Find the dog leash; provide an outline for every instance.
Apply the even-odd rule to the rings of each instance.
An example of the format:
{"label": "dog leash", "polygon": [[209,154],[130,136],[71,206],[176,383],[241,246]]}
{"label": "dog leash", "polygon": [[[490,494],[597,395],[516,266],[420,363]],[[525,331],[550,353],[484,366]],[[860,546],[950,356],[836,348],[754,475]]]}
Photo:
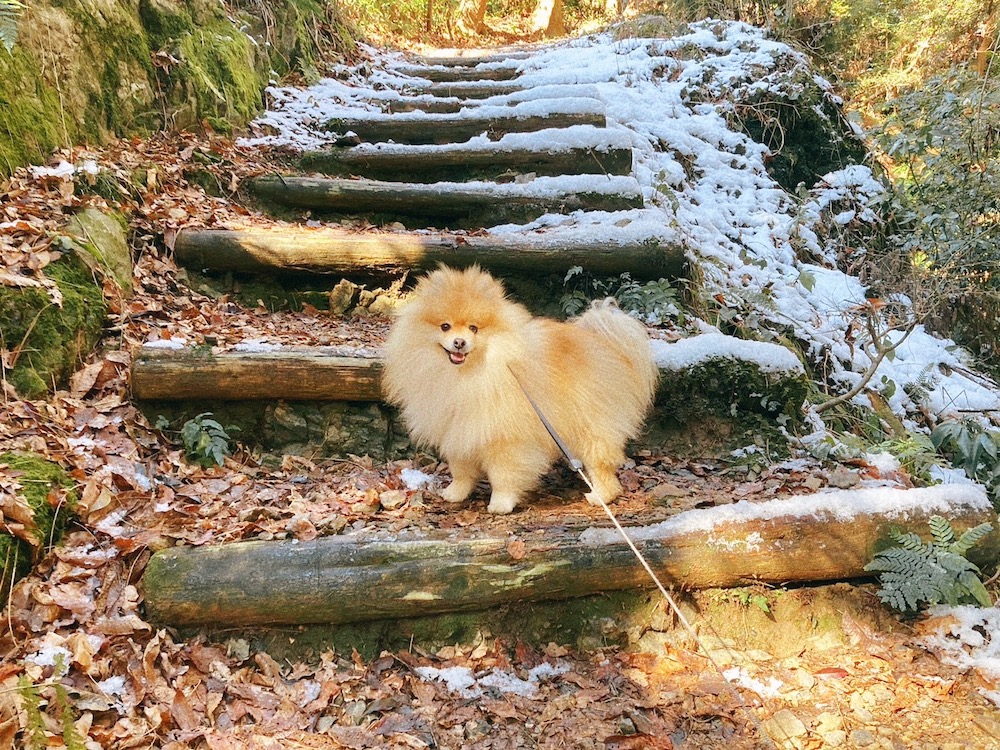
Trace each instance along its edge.
{"label": "dog leash", "polygon": [[512,368],[508,364],[508,369],[526,399],[572,469],[580,476],[616,529],[624,539],[630,549],[668,604],[671,610],[705,656],[727,688],[731,696],[749,717],[757,730],[758,734],[769,747],[776,748],[774,742],[764,730],[759,719],[746,702],[741,694],[725,676],[721,668],[709,650],[702,642],[694,628],[660,580],[649,563],[620,523],[601,494],[596,490],[585,469],[583,462],[576,457],[558,434]]}

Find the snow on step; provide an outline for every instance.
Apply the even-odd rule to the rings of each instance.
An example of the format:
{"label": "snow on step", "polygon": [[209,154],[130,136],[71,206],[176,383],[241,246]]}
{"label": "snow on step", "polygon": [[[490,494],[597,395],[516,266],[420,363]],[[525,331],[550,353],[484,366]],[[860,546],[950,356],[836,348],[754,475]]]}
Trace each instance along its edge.
{"label": "snow on step", "polygon": [[441,65],[434,66],[405,64],[398,64],[391,67],[394,71],[400,74],[433,82],[449,83],[454,82],[510,81],[518,77],[519,73],[515,60],[515,64],[479,65],[472,67],[449,66]]}
{"label": "snow on step", "polygon": [[333,175],[356,174],[379,179],[398,179],[417,182],[469,179],[474,176],[492,177],[508,173],[533,173],[537,175],[582,174],[625,175],[632,172],[632,140],[627,132],[580,125],[558,129],[547,129],[530,133],[509,133],[495,141],[481,134],[459,144],[424,145],[394,144],[365,144],[345,149],[329,149],[307,152],[300,159],[301,168]]}
{"label": "snow on step", "polygon": [[591,111],[560,111],[558,104],[547,111],[534,103],[527,103],[533,106],[491,107],[478,110],[474,113],[445,114],[417,112],[366,116],[355,118],[335,118],[326,122],[325,129],[343,136],[352,135],[365,142],[391,142],[407,144],[441,144],[466,141],[482,133],[492,140],[497,140],[507,133],[540,131],[546,129],[585,126],[604,128],[607,122],[600,104]]}

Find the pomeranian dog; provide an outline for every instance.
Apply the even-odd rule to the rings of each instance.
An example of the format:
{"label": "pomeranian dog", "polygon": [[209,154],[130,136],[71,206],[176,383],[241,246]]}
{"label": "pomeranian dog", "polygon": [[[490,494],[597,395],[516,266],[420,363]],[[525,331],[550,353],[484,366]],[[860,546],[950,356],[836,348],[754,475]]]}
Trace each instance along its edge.
{"label": "pomeranian dog", "polygon": [[532,316],[526,308],[508,299],[501,283],[475,266],[463,271],[442,267],[421,279],[392,326],[385,347],[383,387],[389,401],[398,406],[414,440],[439,452],[449,465],[453,482],[441,493],[448,502],[463,502],[484,474],[493,490],[488,507],[490,513],[509,514],[559,456],[559,449],[531,405],[533,400],[573,455],[582,461],[595,491],[586,495],[591,503],[614,500],[622,490],[615,471],[625,462],[625,442],[638,434],[654,394],[658,370],[652,359],[645,327],[625,313],[610,299],[594,303],[585,313],[566,323]]}

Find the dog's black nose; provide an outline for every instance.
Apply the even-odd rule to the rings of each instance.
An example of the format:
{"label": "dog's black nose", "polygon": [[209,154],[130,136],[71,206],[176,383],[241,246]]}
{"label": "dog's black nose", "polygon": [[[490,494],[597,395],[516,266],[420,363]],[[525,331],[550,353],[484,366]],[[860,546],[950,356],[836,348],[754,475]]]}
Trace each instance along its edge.
{"label": "dog's black nose", "polygon": [[464,349],[466,345],[466,340],[461,338],[457,338],[453,340],[453,345],[456,350],[460,351]]}

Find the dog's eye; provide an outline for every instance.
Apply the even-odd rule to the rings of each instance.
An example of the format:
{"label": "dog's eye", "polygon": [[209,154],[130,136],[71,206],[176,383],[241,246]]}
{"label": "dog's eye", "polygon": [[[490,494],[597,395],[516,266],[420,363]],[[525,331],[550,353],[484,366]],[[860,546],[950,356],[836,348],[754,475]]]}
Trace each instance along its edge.
{"label": "dog's eye", "polygon": [[477,333],[479,329],[477,325],[469,325],[469,330],[473,333]]}
{"label": "dog's eye", "polygon": [[450,323],[443,323],[439,326],[442,331],[446,331],[450,330],[452,326],[451,325]]}

